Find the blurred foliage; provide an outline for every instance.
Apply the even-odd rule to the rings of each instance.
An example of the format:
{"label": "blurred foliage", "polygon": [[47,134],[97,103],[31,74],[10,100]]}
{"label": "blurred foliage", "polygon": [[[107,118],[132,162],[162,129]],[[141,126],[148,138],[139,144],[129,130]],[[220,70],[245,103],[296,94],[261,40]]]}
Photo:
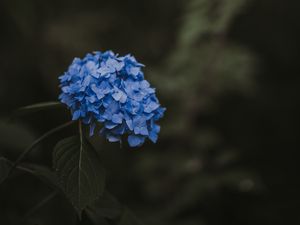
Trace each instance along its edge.
{"label": "blurred foliage", "polygon": [[[137,151],[107,143],[101,138],[93,138],[93,143],[103,157],[108,173],[108,188],[121,202],[129,207],[144,224],[162,225],[267,224],[300,223],[297,207],[300,200],[298,175],[299,165],[297,161],[299,143],[299,69],[298,62],[300,49],[299,11],[299,1],[261,0],[168,0],[140,1],[136,0],[86,1],[75,0],[71,1],[3,0],[0,4],[1,45],[0,58],[0,84],[1,118],[7,118],[13,109],[28,104],[49,100],[56,100],[59,91],[57,78],[65,69],[75,56],[81,57],[89,51],[111,49],[122,54],[130,52],[146,65],[145,75],[157,89],[158,95],[167,109],[158,145],[148,144]],[[16,224],[37,203],[52,191],[41,181],[27,174],[16,172],[12,178],[0,186],[0,224]],[[14,159],[39,134],[70,118],[67,113],[57,110],[33,116],[25,116],[17,123],[0,122],[0,154]],[[75,224],[74,213],[64,198],[59,195],[29,218],[28,224],[42,224],[46,225]],[[33,152],[28,160],[50,165],[52,148],[58,139],[55,135]],[[74,133],[71,129],[58,134],[66,137]],[[108,223],[97,217],[95,223],[103,224]],[[125,210],[122,219],[132,214]],[[91,224],[85,217],[82,224]],[[138,222],[131,216],[132,224]]]}
{"label": "blurred foliage", "polygon": [[232,21],[247,1],[214,1],[192,0],[187,2],[183,15],[182,23],[178,33],[178,38],[173,49],[165,60],[163,69],[158,69],[151,79],[157,80],[158,90],[168,103],[168,117],[163,127],[163,136],[174,144],[166,144],[163,152],[152,150],[139,159],[136,170],[143,179],[145,192],[143,196],[148,196],[148,201],[155,199],[158,206],[164,204],[163,208],[156,212],[163,218],[167,217],[174,224],[197,224],[201,221],[206,224],[200,214],[196,215],[195,222],[189,222],[190,218],[184,215],[190,211],[196,211],[200,207],[205,207],[205,202],[217,193],[221,192],[223,188],[240,192],[257,191],[262,185],[258,176],[239,166],[231,167],[240,157],[233,147],[225,144],[222,135],[213,123],[203,125],[202,116],[212,113],[219,107],[219,97],[229,92],[234,92],[240,95],[249,95],[255,91],[255,84],[253,77],[256,67],[256,59],[250,51],[236,44],[227,38],[228,29]]}

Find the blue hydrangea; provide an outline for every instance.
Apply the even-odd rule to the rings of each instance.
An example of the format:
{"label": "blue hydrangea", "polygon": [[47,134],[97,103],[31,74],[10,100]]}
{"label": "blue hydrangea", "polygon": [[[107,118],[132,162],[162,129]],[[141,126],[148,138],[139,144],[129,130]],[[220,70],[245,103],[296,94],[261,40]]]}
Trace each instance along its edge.
{"label": "blue hydrangea", "polygon": [[98,123],[102,123],[102,128],[99,132],[103,135],[111,142],[120,142],[122,136],[126,136],[130,146],[134,147],[142,145],[148,137],[154,144],[157,140],[160,126],[156,124],[156,121],[163,117],[165,108],[161,107],[155,93],[155,89],[151,87],[148,81],[144,79],[144,75],[142,71],[144,65],[136,61],[134,57],[130,55],[121,57],[111,51],[104,52],[95,52],[92,54],[87,54],[83,59],[75,58],[65,73],[59,77],[62,92],[59,97],[60,101],[65,104],[70,108],[72,115],[72,120],[80,120],[85,124],[89,125],[90,129],[90,136],[94,135]]}

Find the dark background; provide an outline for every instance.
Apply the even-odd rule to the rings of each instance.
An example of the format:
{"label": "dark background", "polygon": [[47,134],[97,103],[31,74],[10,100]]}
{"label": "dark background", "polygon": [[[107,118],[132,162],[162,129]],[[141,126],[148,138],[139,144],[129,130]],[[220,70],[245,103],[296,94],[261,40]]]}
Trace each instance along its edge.
{"label": "dark background", "polygon": [[[299,103],[300,1],[264,0],[143,0],[79,1],[1,0],[0,5],[0,154],[13,160],[36,138],[49,129],[70,119],[70,114],[59,110],[26,116],[12,123],[7,122],[12,111],[18,107],[44,101],[56,100],[59,93],[57,77],[65,71],[74,57],[82,57],[88,52],[111,49],[121,54],[131,53],[146,66],[145,71],[146,77],[157,90],[160,101],[168,110],[160,123],[162,128],[158,144],[148,143],[139,149],[120,148],[118,144],[107,143],[102,137],[94,137],[94,146],[104,152],[104,162],[108,172],[108,188],[121,202],[129,207],[147,225],[201,225],[300,224],[299,207],[300,200],[299,187],[299,140],[300,110]],[[21,174],[0,185],[0,225],[13,224],[51,190],[35,178],[28,175]],[[73,211],[64,198],[57,196],[34,214],[28,224],[58,225],[74,224]],[[48,139],[28,157],[27,161],[51,166],[51,150],[60,136],[66,137],[73,132],[71,128]]]}

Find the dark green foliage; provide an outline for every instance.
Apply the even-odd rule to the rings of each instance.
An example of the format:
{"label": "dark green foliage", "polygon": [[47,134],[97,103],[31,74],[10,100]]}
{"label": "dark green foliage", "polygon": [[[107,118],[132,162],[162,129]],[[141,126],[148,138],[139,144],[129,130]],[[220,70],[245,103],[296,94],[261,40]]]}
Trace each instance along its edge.
{"label": "dark green foliage", "polygon": [[55,146],[53,154],[53,166],[58,176],[64,192],[67,197],[71,202],[76,210],[80,217],[83,210],[103,194],[105,185],[105,173],[98,155],[84,137],[73,136],[62,140]]}

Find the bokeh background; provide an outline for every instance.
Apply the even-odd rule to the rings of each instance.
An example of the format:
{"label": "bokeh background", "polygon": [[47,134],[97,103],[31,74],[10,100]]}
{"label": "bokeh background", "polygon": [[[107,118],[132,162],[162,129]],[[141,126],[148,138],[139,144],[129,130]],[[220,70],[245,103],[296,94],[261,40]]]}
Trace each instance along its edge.
{"label": "bokeh background", "polygon": [[[7,122],[11,112],[18,107],[44,101],[55,101],[59,93],[57,77],[63,73],[74,57],[82,57],[88,52],[111,49],[120,54],[132,53],[140,61],[146,65],[145,71],[146,77],[157,90],[160,101],[167,109],[166,115],[160,123],[162,127],[160,138],[156,145],[148,143],[139,150],[108,143],[100,137],[94,138],[94,145],[102,153],[108,176],[108,188],[121,202],[129,207],[145,225],[247,225],[260,224],[269,225],[300,224],[299,140],[300,116],[299,100],[300,18],[300,3],[296,0],[132,0],[84,0],[44,0],[1,0],[0,5],[0,154],[13,160],[34,140],[45,131],[70,119],[69,113],[62,110],[57,110],[30,115],[13,122]],[[20,174],[0,186],[0,225],[13,224],[51,190],[35,178],[24,174]],[[63,197],[57,196],[32,216],[28,224],[37,225],[75,224],[73,211]],[[68,137],[72,132],[71,128],[53,136],[46,141],[28,157],[27,161],[51,166],[51,150],[60,136]]]}

